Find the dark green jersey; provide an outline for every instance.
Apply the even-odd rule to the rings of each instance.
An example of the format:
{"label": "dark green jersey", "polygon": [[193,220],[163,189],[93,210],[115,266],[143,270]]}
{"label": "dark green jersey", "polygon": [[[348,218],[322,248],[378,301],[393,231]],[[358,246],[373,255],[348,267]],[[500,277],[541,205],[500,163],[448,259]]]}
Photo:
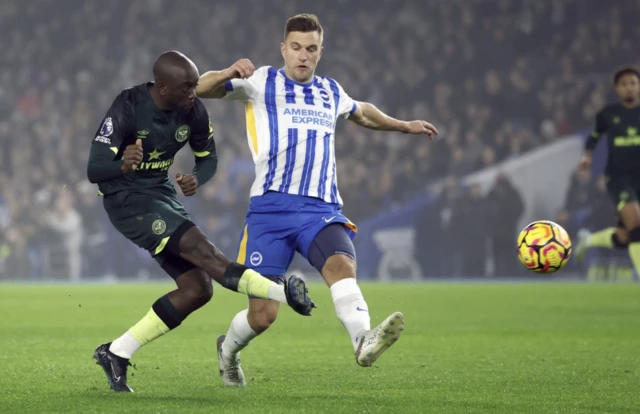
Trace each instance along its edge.
{"label": "dark green jersey", "polygon": [[608,149],[608,158],[606,170],[606,174],[620,174],[631,173],[636,174],[640,173],[640,106],[629,109],[620,104],[614,104],[606,107],[597,114],[595,128],[586,142],[586,150],[594,150],[601,136],[606,134]]}
{"label": "dark green jersey", "polygon": [[[213,176],[217,162],[213,131],[206,109],[200,100],[196,99],[192,108],[185,112],[163,111],[157,108],[152,99],[149,90],[151,83],[146,83],[122,91],[116,98],[107,113],[92,143],[88,167],[89,180],[98,184],[100,191],[104,194],[109,194],[124,190],[144,190],[171,185],[168,178],[168,171],[177,152],[188,143],[197,159],[194,171],[200,186]],[[136,170],[123,175],[120,170],[125,146],[134,145],[137,139],[141,140],[144,154],[143,160]]]}

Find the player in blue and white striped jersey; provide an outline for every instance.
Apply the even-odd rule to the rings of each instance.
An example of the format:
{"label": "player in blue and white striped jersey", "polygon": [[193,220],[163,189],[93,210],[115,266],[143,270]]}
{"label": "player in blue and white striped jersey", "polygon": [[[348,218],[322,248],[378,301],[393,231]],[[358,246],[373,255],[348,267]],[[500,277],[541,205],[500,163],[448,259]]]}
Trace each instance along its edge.
{"label": "player in blue and white striped jersey", "polygon": [[[256,167],[256,177],[251,190],[251,200],[239,246],[238,261],[275,280],[281,280],[290,264],[296,251],[303,255],[321,274],[330,288],[337,315],[350,335],[357,363],[362,366],[371,366],[378,357],[397,340],[404,326],[403,314],[396,311],[375,328],[371,330],[368,307],[356,282],[356,258],[352,238],[357,230],[356,226],[342,214],[342,201],[338,189],[334,148],[336,122],[340,116],[367,128],[433,136],[438,132],[431,124],[421,120],[405,122],[387,116],[371,104],[354,101],[334,79],[315,75],[315,70],[322,53],[322,26],[315,15],[292,16],[287,22],[281,50],[286,65],[281,69],[265,66],[256,70],[251,62],[245,59],[233,69],[206,73],[201,77],[197,92],[201,98],[222,98],[241,101],[245,104],[248,141]],[[244,386],[245,382],[237,354],[255,337],[267,329],[276,319],[280,303],[250,297],[249,308],[236,315],[227,334],[218,339],[220,371],[226,386]]]}

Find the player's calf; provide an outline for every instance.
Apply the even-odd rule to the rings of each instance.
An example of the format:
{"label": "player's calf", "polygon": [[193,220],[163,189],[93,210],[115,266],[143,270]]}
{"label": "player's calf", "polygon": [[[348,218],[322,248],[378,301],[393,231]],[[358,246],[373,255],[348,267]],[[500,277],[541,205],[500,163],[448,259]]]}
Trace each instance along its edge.
{"label": "player's calf", "polygon": [[251,329],[257,334],[259,334],[265,331],[274,323],[277,318],[280,305],[278,302],[260,299],[252,299],[249,300],[249,306],[248,313],[246,316],[247,321]]}

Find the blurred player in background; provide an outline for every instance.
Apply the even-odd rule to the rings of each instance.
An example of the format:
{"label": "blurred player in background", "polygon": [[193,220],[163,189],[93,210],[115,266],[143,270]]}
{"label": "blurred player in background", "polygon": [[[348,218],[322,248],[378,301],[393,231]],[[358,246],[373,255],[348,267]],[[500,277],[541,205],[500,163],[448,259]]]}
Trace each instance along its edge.
{"label": "blurred player in background", "polygon": [[618,212],[617,225],[591,234],[586,229],[579,232],[579,242],[576,248],[576,257],[582,261],[589,247],[612,248],[627,248],[636,271],[640,274],[640,206],[639,202],[640,192],[640,72],[634,68],[619,69],[614,75],[614,84],[620,103],[608,105],[596,115],[595,128],[586,141],[584,156],[579,167],[586,170],[590,167],[592,154],[603,134],[607,136],[608,157],[605,172],[607,190]]}
{"label": "blurred player in background", "polygon": [[[126,377],[129,360],[139,348],[179,326],[188,315],[208,302],[213,294],[211,278],[230,290],[291,305],[298,313],[309,315],[314,304],[307,298],[305,282],[293,275],[283,287],[241,264],[229,261],[204,235],[193,223],[177,198],[177,193],[168,178],[168,171],[177,152],[188,142],[195,156],[195,166],[192,174],[178,174],[176,180],[185,196],[191,196],[216,173],[217,159],[212,129],[206,109],[196,97],[195,89],[199,80],[199,73],[193,62],[179,52],[172,51],[162,54],[156,61],[153,68],[154,82],[145,83],[123,91],[116,97],[92,143],[88,167],[88,179],[97,184],[104,197],[104,207],[114,227],[135,244],[149,251],[159,264],[175,281],[177,288],[157,300],[145,317],[114,341],[101,345],[95,350],[94,357],[105,372],[113,391],[132,392]],[[212,80],[223,84],[229,77]]]}
{"label": "blurred player in background", "polygon": [[[335,80],[314,74],[322,53],[323,29],[315,15],[301,14],[287,20],[281,51],[285,65],[281,70],[266,66],[255,70],[251,62],[246,59],[238,72],[226,76],[235,78],[218,87],[219,72],[208,72],[202,76],[197,91],[199,97],[239,100],[245,104],[248,141],[256,167],[256,178],[251,190],[251,200],[239,247],[238,262],[256,270],[276,281],[281,281],[296,252],[301,254],[319,271],[330,288],[337,315],[347,330],[359,365],[369,367],[390,346],[397,340],[404,325],[403,313],[394,312],[375,328],[371,329],[368,307],[356,282],[356,258],[352,238],[358,228],[342,214],[342,201],[338,191],[334,150],[335,128],[338,117],[344,117],[366,128],[432,136],[438,133],[431,124],[420,120],[405,122],[387,116],[371,104],[354,101]],[[235,315],[227,334],[218,338],[218,352],[221,376],[227,386],[242,386],[246,384],[239,360],[239,352],[276,320],[280,303],[259,298],[249,298],[249,308]]]}

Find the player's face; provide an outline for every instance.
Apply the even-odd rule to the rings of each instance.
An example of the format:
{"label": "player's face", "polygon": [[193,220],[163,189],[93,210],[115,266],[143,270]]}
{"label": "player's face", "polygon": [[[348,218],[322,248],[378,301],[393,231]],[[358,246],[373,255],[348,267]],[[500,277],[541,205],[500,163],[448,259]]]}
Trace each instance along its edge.
{"label": "player's face", "polygon": [[305,83],[310,81],[314,75],[315,69],[321,57],[322,51],[322,38],[318,32],[290,32],[287,36],[284,43],[281,44],[281,50],[285,63],[285,67],[287,75],[294,80],[301,83]]}
{"label": "player's face", "polygon": [[188,111],[193,107],[196,97],[195,91],[199,81],[199,74],[195,64],[182,70],[178,70],[164,82],[160,85],[160,91],[164,98],[166,106],[171,110],[180,111]]}
{"label": "player's face", "polygon": [[175,83],[175,84],[168,88],[167,98],[173,108],[182,111],[188,111],[193,107],[196,96],[196,88],[200,77],[196,76],[190,79],[184,79]]}
{"label": "player's face", "polygon": [[640,81],[635,74],[626,74],[621,77],[616,85],[616,92],[619,97],[623,102],[632,104],[637,101],[640,97]]}

